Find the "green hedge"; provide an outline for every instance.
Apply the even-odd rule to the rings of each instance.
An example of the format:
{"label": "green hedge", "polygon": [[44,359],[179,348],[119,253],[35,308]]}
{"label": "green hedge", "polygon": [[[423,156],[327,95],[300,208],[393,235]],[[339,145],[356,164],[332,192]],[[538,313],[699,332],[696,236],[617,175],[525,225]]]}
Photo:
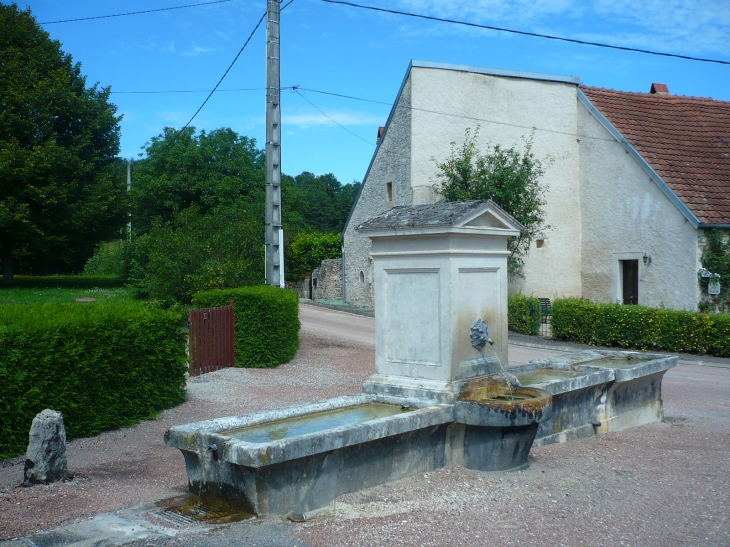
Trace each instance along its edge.
{"label": "green hedge", "polygon": [[4,285],[0,283],[0,288],[54,288],[58,287],[65,288],[98,288],[121,287],[124,285],[124,280],[113,276],[76,276],[72,275],[64,276],[14,276],[14,283],[9,285]]}
{"label": "green hedge", "polygon": [[129,426],[145,418],[154,417],[158,411],[181,403],[185,398],[186,353],[183,314],[151,308],[143,303],[113,301],[88,303],[59,303],[39,305],[11,304],[0,306],[0,459],[14,456],[26,450],[32,419],[45,407],[63,412],[68,437],[90,436],[104,430]]}
{"label": "green hedge", "polygon": [[531,297],[518,294],[510,294],[508,297],[508,323],[509,329],[515,332],[532,335],[539,334],[541,319],[541,309],[538,297]]}
{"label": "green hedge", "polygon": [[266,286],[254,286],[234,289],[222,289],[197,292],[193,299],[193,307],[203,308],[227,305],[233,296],[236,319],[236,341],[235,345],[237,366],[257,368],[273,367],[291,360],[299,349],[299,336],[300,324],[298,314],[298,296],[295,291]]}
{"label": "green hedge", "polygon": [[555,339],[571,341],[593,345],[684,353],[707,354],[723,357],[730,357],[730,316],[722,314],[709,315],[703,313],[615,304],[601,304],[575,299],[563,299],[552,302],[552,334]]}

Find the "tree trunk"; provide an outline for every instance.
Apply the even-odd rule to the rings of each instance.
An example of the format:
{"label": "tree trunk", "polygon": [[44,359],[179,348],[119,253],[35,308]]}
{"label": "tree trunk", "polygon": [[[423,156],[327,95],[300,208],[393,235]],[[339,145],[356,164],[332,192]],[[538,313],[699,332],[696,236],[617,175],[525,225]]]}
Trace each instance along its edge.
{"label": "tree trunk", "polygon": [[14,284],[14,259],[12,251],[12,247],[8,245],[3,245],[1,252],[2,262],[3,278],[2,285],[9,285]]}

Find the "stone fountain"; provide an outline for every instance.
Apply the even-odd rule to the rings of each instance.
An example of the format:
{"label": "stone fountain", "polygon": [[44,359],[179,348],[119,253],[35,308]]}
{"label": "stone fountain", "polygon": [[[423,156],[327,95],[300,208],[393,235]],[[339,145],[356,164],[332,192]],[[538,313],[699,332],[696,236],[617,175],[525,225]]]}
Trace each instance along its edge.
{"label": "stone fountain", "polygon": [[365,382],[362,394],[245,415],[176,426],[166,432],[165,442],[184,452],[190,493],[231,501],[257,515],[304,513],[327,505],[339,495],[451,465],[459,465],[482,471],[502,471],[522,468],[529,464],[528,453],[536,437],[542,445],[661,420],[661,378],[678,358],[658,355],[588,352],[534,363],[507,374],[507,239],[518,234],[521,225],[490,200],[394,208],[362,224],[358,229],[371,238],[375,277],[376,325],[376,372]]}

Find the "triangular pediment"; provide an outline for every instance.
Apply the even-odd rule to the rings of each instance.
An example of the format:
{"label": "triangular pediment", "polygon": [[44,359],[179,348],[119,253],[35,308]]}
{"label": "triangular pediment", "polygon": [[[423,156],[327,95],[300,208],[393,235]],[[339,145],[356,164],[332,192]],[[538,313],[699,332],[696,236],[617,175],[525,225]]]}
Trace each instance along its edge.
{"label": "triangular pediment", "polygon": [[482,206],[471,211],[454,223],[454,227],[481,227],[514,230],[521,230],[523,226],[508,213],[491,200],[483,201]]}

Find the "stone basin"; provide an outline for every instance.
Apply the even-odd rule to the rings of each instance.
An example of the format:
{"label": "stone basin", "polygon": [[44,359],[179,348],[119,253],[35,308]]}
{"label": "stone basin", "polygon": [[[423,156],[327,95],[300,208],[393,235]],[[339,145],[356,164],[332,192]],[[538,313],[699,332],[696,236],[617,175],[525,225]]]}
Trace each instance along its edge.
{"label": "stone basin", "polygon": [[661,382],[664,372],[677,365],[677,356],[627,351],[601,350],[588,350],[580,352],[542,359],[510,369],[520,382],[550,392],[553,396],[553,417],[540,423],[535,442],[537,446],[557,442],[561,442],[660,421],[662,417]]}
{"label": "stone basin", "polygon": [[460,446],[462,451],[453,460],[468,468],[483,471],[502,471],[522,469],[529,465],[528,454],[536,435],[539,423],[550,418],[552,414],[552,395],[546,391],[529,387],[512,386],[502,378],[491,375],[469,381],[463,386],[459,398],[454,404],[454,427],[460,437],[459,442],[452,442],[452,446]]}

